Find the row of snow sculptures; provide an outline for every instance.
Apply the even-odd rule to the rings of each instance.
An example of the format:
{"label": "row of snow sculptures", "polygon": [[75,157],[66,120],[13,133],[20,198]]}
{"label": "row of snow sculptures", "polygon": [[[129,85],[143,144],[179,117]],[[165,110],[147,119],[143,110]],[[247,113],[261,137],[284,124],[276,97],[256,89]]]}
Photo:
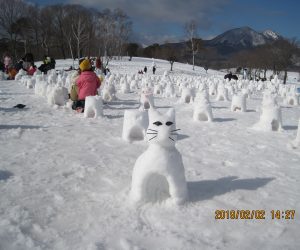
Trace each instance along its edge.
{"label": "row of snow sculptures", "polygon": [[165,115],[160,114],[159,112],[151,108],[148,112],[149,116],[149,126],[147,130],[147,136],[149,143],[149,147],[143,154],[139,156],[135,163],[132,175],[132,181],[130,193],[130,200],[136,204],[139,204],[145,202],[154,202],[167,200],[174,204],[183,204],[188,198],[188,193],[183,162],[181,155],[175,146],[177,136],[176,132],[175,113],[174,109],[170,109]]}
{"label": "row of snow sculptures", "polygon": [[244,94],[240,93],[238,94],[233,95],[232,100],[231,107],[231,111],[238,111],[245,112],[247,111],[246,104],[246,96]]}
{"label": "row of snow sculptures", "polygon": [[99,96],[87,96],[85,99],[84,117],[86,118],[91,117],[97,118],[103,116],[103,105],[102,98]]}
{"label": "row of snow sculptures", "polygon": [[198,92],[195,99],[194,105],[193,120],[196,121],[207,121],[212,122],[213,120],[213,118],[212,109],[206,93],[207,92]]}
{"label": "row of snow sculptures", "polygon": [[276,97],[271,94],[267,92],[263,94],[262,111],[259,122],[253,126],[254,129],[264,131],[281,131],[282,129],[282,122],[281,109],[279,105],[277,104]]}
{"label": "row of snow sculptures", "polygon": [[122,139],[130,143],[134,141],[144,140],[146,132],[148,125],[149,124],[147,111],[133,110],[126,110],[124,113]]}

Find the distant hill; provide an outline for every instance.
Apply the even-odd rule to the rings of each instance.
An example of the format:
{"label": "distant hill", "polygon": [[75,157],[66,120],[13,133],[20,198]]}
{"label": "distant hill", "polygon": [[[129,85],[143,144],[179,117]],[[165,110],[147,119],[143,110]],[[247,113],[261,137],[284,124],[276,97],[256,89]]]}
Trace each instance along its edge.
{"label": "distant hill", "polygon": [[219,54],[224,55],[228,55],[241,50],[250,49],[257,46],[262,45],[273,42],[281,38],[281,36],[271,30],[267,30],[263,32],[258,32],[254,30],[249,27],[240,27],[242,28],[237,28],[229,30],[225,32],[210,40],[206,40],[205,43],[206,46],[216,48]]}

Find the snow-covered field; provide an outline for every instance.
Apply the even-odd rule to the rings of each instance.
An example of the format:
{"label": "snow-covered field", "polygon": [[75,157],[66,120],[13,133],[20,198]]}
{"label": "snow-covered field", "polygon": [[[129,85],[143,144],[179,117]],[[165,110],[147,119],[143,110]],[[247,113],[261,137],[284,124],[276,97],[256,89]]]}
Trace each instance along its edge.
{"label": "snow-covered field", "polygon": [[[135,249],[300,249],[299,231],[300,227],[300,148],[293,148],[290,143],[295,139],[300,115],[300,106],[282,106],[283,132],[260,132],[250,128],[259,120],[262,95],[258,93],[247,100],[247,112],[231,112],[229,101],[215,101],[215,97],[210,97],[215,121],[210,123],[193,121],[193,105],[178,103],[179,97],[173,98],[155,97],[155,104],[160,112],[166,112],[169,107],[175,107],[177,128],[181,128],[176,146],[182,155],[190,199],[183,205],[177,206],[164,203],[149,203],[136,207],[131,205],[128,200],[133,167],[137,158],[148,146],[146,141],[127,143],[121,139],[124,111],[139,108],[139,97],[137,93],[117,94],[118,100],[104,104],[104,118],[87,118],[67,108],[48,105],[45,98],[35,95],[33,89],[28,89],[17,81],[0,81],[0,249],[68,249],[72,250]],[[131,61],[111,61],[110,68],[112,73],[135,74],[146,65],[150,75],[152,60],[135,58]],[[265,219],[215,219],[215,210],[265,210]],[[206,76],[205,71],[198,67],[193,72],[190,65],[175,63],[173,76]],[[272,219],[271,210],[295,210],[294,219]],[[158,76],[170,68],[168,62],[156,60]],[[67,68],[72,62],[68,60],[58,60],[57,68]],[[18,103],[27,104],[24,109],[11,108]],[[209,70],[208,74],[222,77],[222,73]]]}

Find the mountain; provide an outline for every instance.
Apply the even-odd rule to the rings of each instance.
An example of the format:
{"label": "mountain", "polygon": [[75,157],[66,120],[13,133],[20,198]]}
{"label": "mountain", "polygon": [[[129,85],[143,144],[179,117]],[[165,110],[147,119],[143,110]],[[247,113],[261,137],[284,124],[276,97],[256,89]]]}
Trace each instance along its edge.
{"label": "mountain", "polygon": [[240,27],[242,28],[237,28],[229,30],[225,32],[210,40],[206,40],[205,43],[206,46],[216,48],[220,55],[226,55],[234,53],[244,49],[250,49],[257,46],[266,44],[267,43],[271,43],[279,39],[280,39],[280,35],[271,30],[267,30],[263,32],[258,32],[254,30],[249,27]]}

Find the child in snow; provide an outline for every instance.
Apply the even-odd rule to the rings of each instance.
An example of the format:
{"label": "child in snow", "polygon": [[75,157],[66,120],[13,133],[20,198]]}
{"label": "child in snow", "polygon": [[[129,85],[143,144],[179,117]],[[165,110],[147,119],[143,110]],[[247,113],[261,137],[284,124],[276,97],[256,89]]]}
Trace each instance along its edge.
{"label": "child in snow", "polygon": [[8,80],[14,80],[15,78],[16,73],[17,75],[17,71],[14,67],[10,66],[9,65],[7,72],[8,76]]}
{"label": "child in snow", "polygon": [[8,73],[10,67],[11,69],[12,63],[12,58],[10,56],[6,55],[4,57],[4,63],[5,73],[9,74]]}
{"label": "child in snow", "polygon": [[88,59],[84,59],[80,64],[79,67],[81,71],[81,73],[79,77],[76,82],[76,84],[78,88],[78,100],[73,103],[72,108],[77,111],[79,112],[83,112],[84,110],[85,102],[85,98],[88,96],[93,96],[97,95],[97,90],[100,86],[101,83],[99,78],[97,76],[91,69],[92,67],[90,62]]}
{"label": "child in snow", "polygon": [[27,71],[27,74],[32,76],[35,72],[37,69],[33,62],[30,62],[30,66]]}

